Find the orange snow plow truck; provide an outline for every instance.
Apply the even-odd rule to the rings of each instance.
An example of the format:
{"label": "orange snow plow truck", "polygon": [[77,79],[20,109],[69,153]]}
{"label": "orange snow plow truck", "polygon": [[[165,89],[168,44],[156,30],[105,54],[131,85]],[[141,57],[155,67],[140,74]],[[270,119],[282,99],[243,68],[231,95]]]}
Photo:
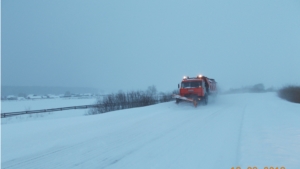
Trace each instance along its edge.
{"label": "orange snow plow truck", "polygon": [[200,75],[196,76],[198,77],[193,77],[191,78],[187,76],[184,76],[182,81],[181,84],[178,84],[179,91],[179,95],[173,95],[173,98],[175,98],[177,104],[182,101],[185,101],[192,102],[196,108],[198,104],[198,103],[202,103],[203,105],[207,105],[208,103],[208,96],[211,95],[216,95],[217,93],[217,88],[216,84],[217,82],[213,79]]}

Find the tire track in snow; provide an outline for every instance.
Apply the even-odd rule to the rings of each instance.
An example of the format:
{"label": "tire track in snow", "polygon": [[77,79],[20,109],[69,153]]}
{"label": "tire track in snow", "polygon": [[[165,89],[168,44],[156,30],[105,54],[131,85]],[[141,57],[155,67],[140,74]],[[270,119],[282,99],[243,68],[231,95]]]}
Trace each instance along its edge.
{"label": "tire track in snow", "polygon": [[[183,125],[195,119],[194,117],[199,115],[200,114],[195,114],[191,117],[190,117],[186,120],[182,122],[178,125],[174,127],[173,127],[167,131],[164,131],[166,132],[160,134],[155,137],[150,139],[151,140],[144,140],[146,141],[142,143],[138,146],[135,146],[135,147],[125,152],[117,157],[115,155],[110,159],[107,160],[110,161],[101,167],[102,168],[106,168],[112,165],[116,164],[121,161],[121,160],[134,153],[137,151],[150,143],[155,141],[159,139],[169,133],[175,131]],[[213,114],[209,115],[207,116],[212,116]],[[93,159],[89,159],[89,161],[91,160]],[[95,157],[93,158],[98,158],[96,157]]]}
{"label": "tire track in snow", "polygon": [[[192,131],[188,132],[187,132],[184,130],[182,130],[183,135],[179,143],[185,143],[184,142],[186,137],[187,138],[190,133],[199,133],[199,130],[201,133],[201,129],[202,130],[209,125],[212,120],[220,116],[221,114],[220,112],[222,111],[230,108],[230,106],[228,106],[220,110],[215,111],[212,115],[205,119],[203,119],[204,123],[200,123],[203,125],[199,128],[199,121],[193,121],[196,122],[192,124],[188,124],[190,125],[186,127],[189,129],[193,129]],[[178,161],[184,157],[182,156],[187,156],[185,155],[190,152],[187,151],[191,148],[189,147],[194,147],[193,145],[198,144],[202,144],[198,142],[193,142],[195,143],[191,145],[190,144],[188,148],[186,148],[180,153],[176,156],[175,161]],[[167,168],[174,168],[174,167],[172,163],[169,164]],[[186,167],[187,166],[182,166],[182,168]],[[179,144],[181,145],[183,144]]]}
{"label": "tire track in snow", "polygon": [[[112,163],[104,167],[101,168],[103,169],[109,167],[116,164],[124,159],[128,156],[135,153],[139,150],[145,147],[154,142],[167,137],[173,133],[176,132],[175,137],[172,137],[172,139],[166,139],[170,141],[174,140],[179,137],[182,138],[183,136],[184,135],[188,133],[184,130],[183,130],[179,133],[178,134],[178,129],[182,129],[182,126],[188,124],[189,127],[192,123],[192,125],[197,124],[200,122],[203,122],[203,127],[205,126],[213,119],[217,116],[219,115],[220,111],[224,110],[225,108],[222,108],[216,111],[215,111],[199,121],[196,121],[200,119],[195,118],[191,118],[183,123],[166,132],[161,134],[160,136],[155,138],[136,148],[137,149],[123,156]],[[181,140],[176,144],[179,144],[185,140],[183,139]],[[199,130],[199,128],[195,128],[194,126],[193,130]],[[159,144],[160,146],[165,145],[163,144]],[[200,115],[198,114],[194,115],[196,116]],[[191,127],[187,128],[190,129],[190,128]],[[225,107],[227,108],[229,107]],[[179,156],[178,158],[180,158]]]}
{"label": "tire track in snow", "polygon": [[238,138],[237,150],[236,155],[236,162],[237,166],[240,166],[241,152],[241,144],[242,140],[241,140],[243,125],[244,127],[244,120],[245,112],[247,105],[245,105],[242,112],[242,115],[239,129]]}
{"label": "tire track in snow", "polygon": [[[155,132],[159,131],[160,127],[158,126],[150,133],[145,133],[141,132],[137,135],[130,133],[128,140],[121,142],[116,141],[111,144],[113,146],[109,146],[103,149],[100,154],[94,150],[84,153],[85,157],[83,161],[79,163],[78,162],[74,164],[73,160],[68,155],[72,154],[76,148],[81,147],[89,147],[89,145],[97,145],[101,141],[102,137],[107,137],[106,135],[94,138],[90,140],[86,141],[66,147],[57,149],[46,153],[23,158],[10,161],[3,163],[2,167],[7,169],[12,168],[66,168],[73,167],[78,168],[83,164],[98,158],[102,159],[102,169],[112,165],[116,164],[127,156],[137,151],[143,147],[167,135],[167,134],[175,131],[182,126],[196,119],[195,116],[204,115],[200,112],[188,117],[188,118],[183,120],[179,123],[167,130],[155,136]],[[149,134],[153,137],[142,141],[139,146],[127,150],[116,157],[114,154],[112,157],[104,157],[108,153],[113,152],[123,147],[126,145],[135,144],[137,140],[141,140],[144,136]],[[222,108],[206,116],[204,116],[203,121],[213,117],[215,114],[224,109],[223,106]],[[144,121],[149,121],[149,118],[141,121],[140,124]],[[150,119],[155,119],[158,117],[154,116]],[[57,161],[57,157],[63,158]],[[129,126],[129,129],[136,126]]]}
{"label": "tire track in snow", "polygon": [[[60,156],[58,157],[65,156],[62,154],[67,154],[72,151],[78,147],[83,147],[87,145],[94,144],[100,140],[101,140],[101,137],[96,137],[96,138],[70,146],[52,150],[43,154],[34,155],[32,156],[5,162],[2,165],[3,168],[26,168],[26,165],[28,169],[34,166],[36,167],[38,166],[42,168],[45,168],[45,166],[49,166],[50,169],[54,165],[50,163],[53,163],[51,159],[56,159],[54,158]],[[114,151],[126,145],[135,143],[135,141],[140,139],[144,137],[146,135],[141,132],[137,135],[131,139],[121,142],[121,144],[117,142],[114,143],[113,147],[103,148],[105,149],[101,152],[104,154]],[[174,131],[178,128],[187,123],[191,120],[193,120],[196,115],[197,117],[197,113],[192,116],[190,116],[175,127],[170,128],[172,129],[167,130],[153,138],[149,140],[146,140],[143,144],[145,145],[150,143],[162,137],[168,133]],[[138,146],[140,147],[127,151],[123,157],[119,157],[116,159],[108,160],[110,159],[104,158],[103,160],[110,165],[105,165],[108,166],[114,164],[129,154],[131,154],[144,146],[142,145]],[[79,166],[83,163],[90,161],[102,155],[100,153],[100,155],[96,153],[93,150],[84,154],[87,155],[95,156],[88,159],[81,163],[77,163],[76,165]],[[60,164],[59,167],[69,167],[67,158],[65,162],[64,160],[64,164]],[[160,129],[159,125],[155,130],[152,130],[152,133],[148,133],[146,134],[154,135],[156,131],[157,133]],[[38,165],[35,164],[39,161],[44,161],[42,164]],[[157,118],[155,115],[154,117],[150,117],[153,118]],[[149,118],[148,118],[144,120],[149,120]],[[47,160],[44,159],[49,159]]]}

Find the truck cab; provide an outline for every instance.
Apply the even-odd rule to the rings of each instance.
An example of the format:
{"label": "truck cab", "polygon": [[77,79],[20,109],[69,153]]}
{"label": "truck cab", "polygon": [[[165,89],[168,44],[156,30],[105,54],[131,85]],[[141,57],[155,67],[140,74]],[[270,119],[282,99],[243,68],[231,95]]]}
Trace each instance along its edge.
{"label": "truck cab", "polygon": [[178,84],[179,91],[179,95],[173,97],[176,98],[176,103],[178,103],[183,100],[188,101],[190,101],[194,103],[194,106],[196,103],[194,102],[203,102],[205,106],[206,105],[208,101],[208,95],[216,93],[216,83],[214,79],[211,79],[201,75],[197,75],[199,76],[193,77],[184,76],[181,82],[181,84]]}

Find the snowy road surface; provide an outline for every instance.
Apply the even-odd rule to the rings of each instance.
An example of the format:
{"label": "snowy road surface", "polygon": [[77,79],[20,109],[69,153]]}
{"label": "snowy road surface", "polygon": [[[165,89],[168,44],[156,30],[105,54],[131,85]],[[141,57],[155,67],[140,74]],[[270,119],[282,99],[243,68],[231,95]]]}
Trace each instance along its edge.
{"label": "snowy road surface", "polygon": [[255,166],[259,169],[266,167],[284,167],[288,169],[300,169],[300,105],[292,103],[279,99],[274,92],[264,94],[248,94],[220,95],[216,100],[212,101],[208,105],[195,108],[190,104],[184,102],[177,105],[173,102],[166,103],[145,107],[112,112],[99,115],[22,122],[9,124],[2,124],[2,169],[9,169],[50,169],[57,168],[66,169],[70,168],[121,169],[172,169],[192,168],[199,169],[228,169],[239,166],[243,169]]}

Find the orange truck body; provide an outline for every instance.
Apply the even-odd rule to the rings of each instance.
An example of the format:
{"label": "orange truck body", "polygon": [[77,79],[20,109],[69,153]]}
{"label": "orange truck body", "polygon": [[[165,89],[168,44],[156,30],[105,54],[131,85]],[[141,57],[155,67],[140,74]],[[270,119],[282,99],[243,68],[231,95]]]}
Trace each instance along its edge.
{"label": "orange truck body", "polygon": [[217,94],[217,82],[213,79],[201,75],[197,75],[199,76],[191,78],[189,77],[184,77],[180,84],[178,84],[179,91],[179,95],[173,95],[173,98],[176,98],[176,103],[178,103],[183,100],[193,102],[195,106],[196,107],[199,102],[201,102],[205,105],[207,104],[208,100],[208,96],[211,95]]}

